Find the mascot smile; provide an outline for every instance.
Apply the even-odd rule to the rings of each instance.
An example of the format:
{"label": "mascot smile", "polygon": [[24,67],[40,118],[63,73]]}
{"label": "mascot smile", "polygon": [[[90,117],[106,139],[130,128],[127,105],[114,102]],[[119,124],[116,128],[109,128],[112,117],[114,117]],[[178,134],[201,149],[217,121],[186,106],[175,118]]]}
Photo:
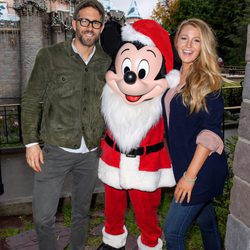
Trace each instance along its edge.
{"label": "mascot smile", "polygon": [[103,244],[99,249],[125,249],[127,230],[125,226],[125,212],[127,204],[127,194],[129,195],[135,214],[137,224],[141,232],[138,241],[138,249],[162,249],[161,230],[158,224],[157,211],[161,198],[161,187],[171,187],[175,185],[175,181],[170,158],[164,142],[164,128],[161,103],[161,97],[168,87],[176,85],[179,80],[179,73],[173,69],[173,53],[168,33],[159,24],[152,20],[140,20],[131,25],[127,25],[122,28],[122,43],[110,68],[106,75],[106,84],[103,90],[102,101],[102,111],[107,127],[106,133],[101,143],[102,153],[99,165],[99,177],[105,184],[105,226],[103,230]]}

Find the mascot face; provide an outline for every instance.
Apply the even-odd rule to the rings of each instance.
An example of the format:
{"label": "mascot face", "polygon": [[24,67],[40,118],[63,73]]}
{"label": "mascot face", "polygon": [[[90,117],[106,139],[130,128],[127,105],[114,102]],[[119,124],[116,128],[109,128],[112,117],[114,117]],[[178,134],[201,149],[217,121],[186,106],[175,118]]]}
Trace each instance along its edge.
{"label": "mascot face", "polygon": [[139,47],[134,44],[130,42],[123,44],[117,53],[115,61],[115,72],[109,70],[106,74],[106,82],[116,93],[122,97],[125,102],[131,105],[135,105],[154,98],[162,94],[166,89],[168,85],[167,81],[164,76],[159,76],[160,72],[164,66],[163,57],[160,51],[157,47],[153,46],[147,46],[147,45]]}

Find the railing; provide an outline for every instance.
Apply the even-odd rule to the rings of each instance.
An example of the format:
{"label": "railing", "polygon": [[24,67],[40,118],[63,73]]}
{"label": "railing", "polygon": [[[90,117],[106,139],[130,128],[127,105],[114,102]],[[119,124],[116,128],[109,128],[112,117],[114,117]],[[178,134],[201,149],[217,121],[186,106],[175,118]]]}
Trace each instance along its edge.
{"label": "railing", "polygon": [[233,85],[235,86],[226,86],[222,88],[224,100],[225,108],[224,106],[223,122],[222,126],[223,136],[224,138],[224,135],[225,129],[238,127],[239,119],[239,115],[241,107],[242,97],[242,92],[243,88],[242,85],[236,85],[238,86]]}
{"label": "railing", "polygon": [[0,148],[2,145],[11,144],[17,144],[22,142],[21,121],[21,109],[20,104],[2,104],[0,107]]}
{"label": "railing", "polygon": [[[0,104],[0,148],[8,144],[13,144],[13,145],[22,143],[21,120],[21,108],[19,103],[14,104]],[[225,102],[224,114],[222,128],[223,132],[223,136],[226,128],[238,126],[239,116],[241,106],[242,98],[242,86],[228,86],[223,88],[223,94]]]}
{"label": "railing", "polygon": [[243,76],[244,78],[245,72],[245,67],[233,66],[226,66],[222,68],[222,75],[225,76],[236,76],[234,75]]}

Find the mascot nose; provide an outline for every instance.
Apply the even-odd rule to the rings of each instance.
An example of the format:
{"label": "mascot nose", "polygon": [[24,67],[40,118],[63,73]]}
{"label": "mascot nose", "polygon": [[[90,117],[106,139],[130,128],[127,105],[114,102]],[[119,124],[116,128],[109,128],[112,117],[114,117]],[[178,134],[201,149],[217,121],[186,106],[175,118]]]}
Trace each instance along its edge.
{"label": "mascot nose", "polygon": [[133,84],[135,83],[137,78],[136,74],[132,71],[127,71],[124,76],[124,81],[128,84]]}

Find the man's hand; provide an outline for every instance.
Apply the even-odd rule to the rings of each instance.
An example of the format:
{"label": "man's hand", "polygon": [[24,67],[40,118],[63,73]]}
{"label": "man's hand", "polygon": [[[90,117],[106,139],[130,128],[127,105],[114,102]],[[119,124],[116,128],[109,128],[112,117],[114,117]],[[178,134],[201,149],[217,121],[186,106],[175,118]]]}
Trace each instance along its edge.
{"label": "man's hand", "polygon": [[26,147],[26,159],[28,164],[33,170],[37,172],[41,172],[42,171],[41,168],[40,163],[44,163],[42,150],[41,149],[39,145],[40,144],[37,144],[30,147]]}

